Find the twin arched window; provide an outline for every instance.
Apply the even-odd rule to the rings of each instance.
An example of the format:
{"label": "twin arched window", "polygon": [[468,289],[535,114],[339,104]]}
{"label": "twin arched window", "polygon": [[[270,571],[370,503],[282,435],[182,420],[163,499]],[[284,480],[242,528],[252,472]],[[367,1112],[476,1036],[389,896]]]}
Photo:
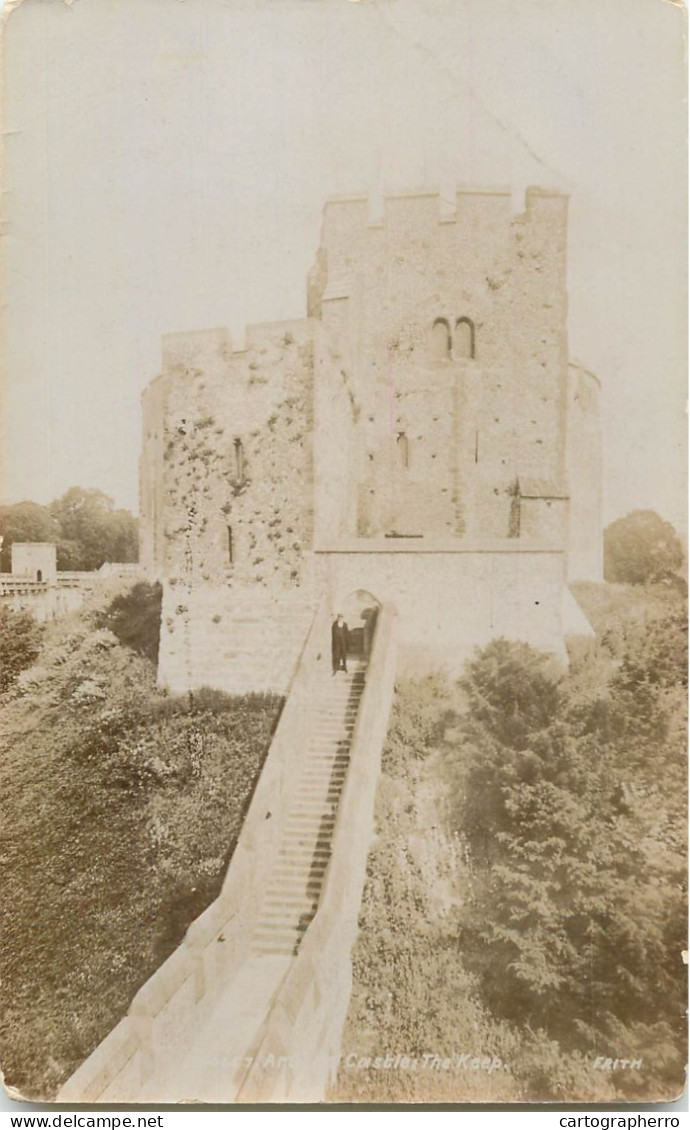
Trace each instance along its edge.
{"label": "twin arched window", "polygon": [[475,328],[473,323],[468,317],[461,317],[456,320],[454,330],[451,332],[451,326],[447,319],[440,317],[434,321],[431,334],[432,354],[436,360],[465,359],[475,359]]}

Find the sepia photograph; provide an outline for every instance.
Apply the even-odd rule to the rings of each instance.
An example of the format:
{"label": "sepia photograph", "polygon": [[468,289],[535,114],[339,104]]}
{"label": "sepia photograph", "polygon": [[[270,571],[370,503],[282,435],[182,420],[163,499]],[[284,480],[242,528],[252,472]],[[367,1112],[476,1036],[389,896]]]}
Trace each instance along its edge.
{"label": "sepia photograph", "polygon": [[1,840],[0,1069],[10,1099],[73,1106],[283,1104],[480,1105],[670,1103],[684,1094],[687,1053],[687,10],[666,0],[18,0],[2,16],[2,150],[0,456],[0,744]]}

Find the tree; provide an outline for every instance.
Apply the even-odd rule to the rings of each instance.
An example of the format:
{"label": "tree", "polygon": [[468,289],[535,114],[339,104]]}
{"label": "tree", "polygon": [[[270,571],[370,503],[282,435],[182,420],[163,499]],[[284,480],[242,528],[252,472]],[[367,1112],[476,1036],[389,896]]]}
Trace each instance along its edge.
{"label": "tree", "polygon": [[532,649],[529,645],[500,638],[492,641],[469,663],[461,685],[468,699],[471,717],[482,724],[498,741],[515,749],[524,749],[531,734],[549,726],[561,705],[560,673],[551,657]]}
{"label": "tree", "polygon": [[31,501],[25,501],[0,508],[0,534],[3,538],[2,555],[0,559],[0,567],[3,572],[11,572],[11,547],[14,542],[55,542],[58,536],[57,525],[48,508]]}
{"label": "tree", "polygon": [[636,584],[667,580],[673,577],[683,564],[683,551],[681,543],[673,526],[664,520],[654,510],[636,510],[610,524],[604,532],[604,573],[607,581]]}
{"label": "tree", "polygon": [[99,490],[73,487],[48,507],[27,501],[0,508],[0,534],[4,539],[0,564],[2,571],[9,572],[11,568],[11,547],[14,542],[48,542],[57,544],[57,566],[59,570],[77,571],[98,569],[105,562],[135,562],[138,558],[138,520],[128,511],[114,508],[113,500]]}
{"label": "tree", "polygon": [[60,533],[58,567],[82,570],[96,570],[106,561],[132,562],[137,560],[138,550],[137,520],[125,510],[115,510],[113,500],[99,490],[72,487],[62,497],[51,504],[50,511],[57,524]]}
{"label": "tree", "polygon": [[[547,1031],[550,1037],[583,1051],[624,1032],[632,1043],[634,1034],[663,1021],[681,1033],[683,1022],[678,990],[677,937],[684,921],[682,888],[684,877],[682,748],[686,729],[657,724],[667,712],[665,696],[678,685],[684,665],[683,630],[680,612],[672,628],[677,636],[661,676],[648,674],[663,638],[661,624],[648,657],[627,653],[605,688],[597,714],[581,709],[576,682],[549,669],[548,658],[524,646],[496,640],[475,657],[462,684],[468,699],[466,739],[470,753],[457,811],[458,823],[467,838],[477,881],[463,912],[462,941],[465,956],[479,976],[485,999],[497,1013]],[[631,753],[631,739],[646,728],[658,731],[643,760]],[[635,712],[632,736],[623,723]]]}

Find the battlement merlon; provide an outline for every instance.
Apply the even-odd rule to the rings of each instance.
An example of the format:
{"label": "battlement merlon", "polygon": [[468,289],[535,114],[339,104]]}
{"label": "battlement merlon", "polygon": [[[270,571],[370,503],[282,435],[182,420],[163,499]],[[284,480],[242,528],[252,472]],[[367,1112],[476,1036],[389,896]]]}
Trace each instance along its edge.
{"label": "battlement merlon", "polygon": [[395,265],[400,255],[418,254],[418,246],[428,246],[428,256],[444,255],[443,249],[456,244],[459,262],[468,270],[466,246],[493,246],[515,256],[517,267],[529,260],[526,250],[541,256],[555,281],[561,276],[564,287],[569,195],[559,189],[530,186],[521,200],[507,187],[461,187],[445,191],[412,190],[379,194],[356,194],[331,197],[324,205],[319,248],[307,281],[307,305],[309,316],[322,317],[322,302],[331,298],[348,297],[350,276],[354,265],[374,256]]}
{"label": "battlement merlon", "polygon": [[495,201],[498,209],[502,213],[509,211],[515,219],[527,218],[540,213],[544,206],[566,208],[569,194],[560,189],[537,186],[529,186],[525,191],[523,211],[516,207],[516,197],[509,186],[458,186],[455,191],[445,192],[441,190],[413,189],[379,193],[375,192],[332,195],[324,203],[322,235],[325,233],[335,215],[345,211],[358,214],[361,226],[374,228],[385,227],[389,214],[406,202],[426,202],[429,206],[426,211],[440,223],[455,221],[463,204],[478,198]]}
{"label": "battlement merlon", "polygon": [[163,373],[183,369],[197,369],[203,371],[209,362],[215,363],[227,359],[233,352],[232,340],[227,327],[216,328],[163,334],[162,341],[162,355]]}
{"label": "battlement merlon", "polygon": [[242,331],[242,342],[236,341],[226,327],[220,327],[165,334],[162,338],[162,372],[149,384],[149,388],[167,374],[196,376],[218,363],[227,363],[234,357],[273,345],[281,339],[302,342],[312,338],[314,330],[313,322],[308,318],[298,318],[247,324]]}

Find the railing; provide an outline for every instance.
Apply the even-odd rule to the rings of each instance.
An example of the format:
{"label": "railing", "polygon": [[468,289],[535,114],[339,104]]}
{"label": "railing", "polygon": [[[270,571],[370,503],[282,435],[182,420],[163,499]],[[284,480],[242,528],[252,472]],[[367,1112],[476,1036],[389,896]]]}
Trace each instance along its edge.
{"label": "railing", "polygon": [[38,581],[32,578],[15,578],[10,579],[0,578],[0,595],[7,596],[35,594],[40,594],[46,592],[49,584],[45,581]]}
{"label": "railing", "polygon": [[[296,672],[236,846],[220,895],[190,926],[182,943],[134,996],[128,1013],[62,1087],[56,1100],[62,1102],[134,1101],[145,1083],[156,1074],[156,1083],[176,1066],[189,1044],[190,1031],[211,1012],[220,988],[226,986],[239,969],[248,947],[261,899],[278,850],[299,763],[305,745],[309,716],[308,708],[314,673],[330,663],[330,619],[328,605],[324,601],[317,611],[303,649]],[[222,932],[223,944],[216,944]]]}
{"label": "railing", "polygon": [[374,806],[381,756],[393,696],[396,664],[396,614],[391,605],[384,605],[379,614],[351,747],[350,764],[337,815],[332,844],[332,852],[316,916],[306,932],[297,955],[287,972],[255,1048],[247,1050],[251,1062],[237,1096],[237,1102],[319,1102],[336,1070],[352,982],[351,951],[357,936],[359,911],[366,874],[367,859],[374,832]]}

